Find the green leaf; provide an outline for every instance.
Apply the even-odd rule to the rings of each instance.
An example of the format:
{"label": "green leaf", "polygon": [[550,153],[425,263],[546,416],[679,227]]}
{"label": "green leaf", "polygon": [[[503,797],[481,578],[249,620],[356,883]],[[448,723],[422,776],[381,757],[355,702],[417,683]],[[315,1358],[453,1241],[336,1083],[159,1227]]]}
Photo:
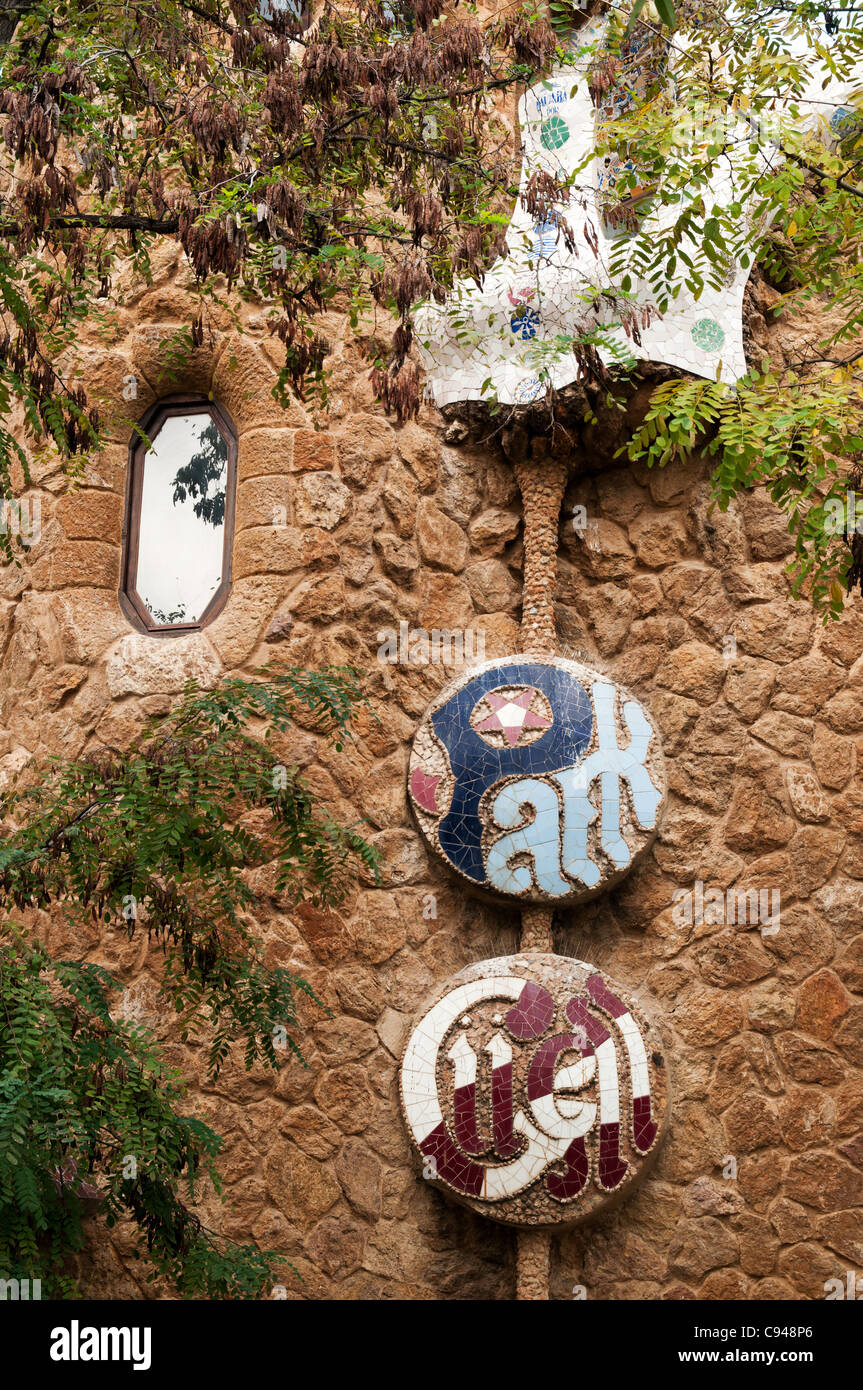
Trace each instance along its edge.
{"label": "green leaf", "polygon": [[623,32],[623,39],[627,38],[632,32],[640,14],[648,0],[633,0],[633,2],[627,22]]}

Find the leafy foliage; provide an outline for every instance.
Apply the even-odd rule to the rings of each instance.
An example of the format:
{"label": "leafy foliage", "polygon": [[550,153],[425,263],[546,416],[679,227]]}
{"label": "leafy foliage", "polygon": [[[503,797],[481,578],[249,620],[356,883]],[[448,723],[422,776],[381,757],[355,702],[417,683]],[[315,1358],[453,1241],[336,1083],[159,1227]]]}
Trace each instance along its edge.
{"label": "leafy foliage", "polygon": [[[0,501],[30,486],[33,451],[57,450],[73,478],[102,435],[98,406],[79,385],[77,343],[83,322],[111,341],[118,271],[130,266],[148,279],[152,247],[167,238],[180,242],[193,269],[199,313],[170,346],[165,373],[207,333],[211,300],[225,307],[224,286],[263,305],[286,351],[277,396],[314,391],[326,405],[328,345],[316,324],[321,310],[346,307],[355,327],[373,302],[397,319],[390,346],[374,360],[374,378],[381,400],[402,418],[416,411],[421,381],[411,357],[413,309],[420,300],[443,299],[456,273],[481,280],[486,265],[505,250],[505,231],[517,189],[519,156],[493,109],[495,98],[530,81],[571,48],[585,11],[572,0],[550,0],[547,13],[528,0],[481,19],[473,5],[427,0],[326,1],[310,27],[296,5],[237,0],[158,0],[133,10],[109,0],[18,0],[0,8],[0,37],[8,39],[1,98],[6,176],[0,182]],[[637,151],[637,173],[620,175],[608,214],[632,232],[615,244],[610,267],[623,289],[598,291],[604,307],[636,342],[643,315],[663,314],[684,284],[693,292],[722,283],[732,262],[757,264],[781,288],[786,312],[817,306],[824,328],[780,362],[758,361],[738,394],[723,395],[717,417],[719,505],[760,477],[786,511],[797,549],[795,580],[827,614],[838,612],[843,589],[863,568],[821,523],[832,482],[854,475],[861,387],[863,110],[855,99],[834,139],[823,142],[807,131],[795,101],[820,62],[843,80],[863,55],[863,30],[855,0],[741,0],[736,4],[636,0],[612,8],[612,51],[597,58],[597,95],[614,76],[615,50],[639,24],[666,52],[674,81],[658,82],[623,117],[598,129],[598,156]],[[525,206],[538,220],[556,216],[566,242],[566,201],[595,193],[587,165],[566,188],[548,174],[520,191]],[[534,342],[537,369],[567,349],[607,387],[597,349],[611,346],[608,314],[571,341]],[[666,232],[642,231],[625,203],[637,182],[674,215]],[[738,171],[736,200],[720,204],[711,192],[731,156]],[[16,551],[15,527],[0,527],[0,548],[8,560]],[[758,468],[750,466],[764,438],[776,445]],[[684,394],[668,418],[686,421],[688,396]],[[616,362],[617,375],[633,370],[625,351]],[[656,397],[671,407],[675,391]]]}
{"label": "leafy foliage", "polygon": [[68,1258],[86,1245],[85,1219],[97,1204],[109,1226],[125,1216],[135,1223],[154,1271],[170,1277],[182,1295],[224,1298],[253,1297],[268,1285],[275,1252],[223,1242],[205,1227],[183,1201],[183,1190],[193,1199],[196,1181],[208,1181],[221,1191],[214,1161],[222,1141],[205,1123],[180,1115],[175,1107],[184,1093],[178,1075],[166,1070],[142,1029],[114,1020],[109,1012],[110,976],[96,966],[52,959],[39,944],[8,925],[0,931],[0,1264],[4,1278],[41,1279],[43,1297],[75,1297],[77,1287],[68,1272]]}
{"label": "leafy foliage", "polygon": [[[105,0],[20,0],[0,8],[0,39],[7,39],[0,104],[4,145],[0,191],[0,420],[18,407],[35,447],[52,447],[70,466],[101,439],[98,401],[87,401],[78,377],[77,337],[85,320],[110,340],[117,307],[112,288],[121,268],[130,266],[149,279],[151,248],[165,239],[180,242],[194,272],[199,314],[174,344],[180,355],[205,337],[213,298],[224,314],[226,287],[268,306],[271,330],[285,345],[278,396],[313,389],[326,399],[325,343],[314,316],[334,303],[348,308],[353,324],[373,301],[393,311],[397,319],[390,350],[375,363],[380,394],[402,416],[418,405],[417,373],[407,357],[411,342],[410,309],[419,297],[443,297],[456,269],[478,275],[504,236],[501,222],[487,217],[488,206],[518,183],[502,127],[488,137],[489,98],[531,78],[550,58],[556,46],[552,29],[531,2],[508,6],[500,20],[480,20],[472,3],[445,6],[442,0],[368,0],[342,5],[326,0],[310,29],[296,5],[252,0],[158,0],[132,7]],[[26,487],[31,480],[27,456],[5,426],[0,431],[0,498],[12,496],[16,464]],[[11,558],[15,539],[0,533],[0,545]]]}
{"label": "leafy foliage", "polygon": [[[314,672],[274,666],[254,682],[235,678],[208,692],[189,681],[174,711],[150,722],[124,755],[106,751],[52,768],[38,784],[11,791],[0,806],[7,829],[0,841],[0,901],[7,911],[59,907],[74,920],[91,919],[131,937],[143,930],[165,949],[163,991],[179,1014],[184,1039],[208,1034],[210,1072],[217,1075],[235,1041],[242,1047],[245,1064],[277,1068],[282,1045],[298,1056],[296,992],[319,1004],[305,981],[265,961],[254,931],[254,912],[264,892],[254,872],[271,867],[266,893],[285,902],[337,903],[359,864],[374,878],[377,857],[356,826],[341,826],[316,808],[295,767],[282,763],[274,751],[297,717],[327,731],[339,749],[360,694],[355,675],[343,667]],[[32,936],[6,922],[0,942],[0,1269],[48,1278],[49,1286],[69,1292],[62,1262],[83,1243],[81,1221],[88,1198],[98,1199],[110,1223],[125,1214],[137,1224],[155,1269],[172,1277],[181,1293],[225,1297],[252,1296],[266,1286],[272,1252],[221,1246],[180,1199],[179,1184],[204,1175],[216,1183],[217,1136],[201,1123],[178,1114],[179,1080],[166,1070],[144,1032],[111,1017],[108,1000],[115,983],[98,967],[53,959]],[[124,1175],[121,1158],[134,1155],[138,1172]]]}
{"label": "leafy foliage", "polygon": [[[611,264],[626,289],[645,284],[656,311],[663,314],[683,285],[697,296],[705,285],[720,286],[733,263],[758,265],[758,273],[781,288],[773,312],[790,323],[798,310],[821,325],[774,361],[757,351],[749,373],[734,392],[714,382],[666,382],[655,389],[649,415],[625,452],[656,466],[702,445],[717,460],[712,489],[721,509],[744,489],[763,483],[786,515],[795,550],[791,571],[795,594],[808,593],[826,620],[841,611],[845,589],[862,575],[855,521],[836,527],[839,504],[858,475],[863,435],[861,420],[863,293],[859,247],[863,226],[863,112],[854,98],[837,132],[809,129],[796,102],[821,62],[839,80],[849,79],[863,56],[863,24],[853,0],[830,5],[791,0],[779,6],[743,0],[735,7],[676,5],[674,33],[665,39],[674,62],[674,80],[657,89],[605,134],[599,149],[638,148],[639,181],[651,186],[654,205],[677,210],[664,235],[652,226],[620,240]],[[732,156],[737,170],[737,197],[723,205],[710,192]]]}
{"label": "leafy foliage", "polygon": [[845,374],[839,371],[793,382],[770,370],[752,373],[735,389],[708,381],[666,382],[655,388],[645,420],[626,448],[629,457],[656,467],[690,455],[697,447],[718,461],[713,477],[713,496],[723,511],[741,489],[764,484],[774,502],[786,513],[795,549],[790,571],[794,596],[806,591],[826,618],[840,616],[855,554],[847,542],[854,537],[857,508],[849,520],[848,491],[860,486],[859,475],[849,471],[848,457],[863,454],[863,427],[857,395],[848,391]]}
{"label": "leafy foliage", "polygon": [[215,422],[211,421],[202,431],[198,441],[199,447],[186,464],[179,467],[173,479],[173,505],[185,502],[188,495],[192,499],[195,516],[218,529],[224,522],[226,501],[225,482],[227,466],[227,446]]}
{"label": "leafy foliage", "polygon": [[[655,8],[657,19],[670,28],[674,28],[675,20],[675,8],[672,0],[654,0],[653,8]],[[632,32],[636,22],[645,9],[648,0],[634,0],[630,10],[629,17],[624,31],[627,35]]]}
{"label": "leafy foliage", "polygon": [[[71,914],[85,913],[132,936],[142,927],[166,952],[165,986],[182,1017],[184,1036],[192,1036],[203,1019],[214,1029],[209,1058],[216,1072],[234,1039],[243,1038],[246,1062],[276,1066],[272,1027],[295,1023],[293,990],[299,983],[287,971],[264,967],[247,920],[259,898],[249,881],[249,871],[274,862],[273,894],[327,904],[340,899],[357,859],[374,874],[375,857],[356,827],[342,827],[317,808],[296,770],[276,761],[269,742],[288,728],[299,704],[342,733],[358,689],[349,671],[332,667],[316,673],[281,667],[260,683],[231,678],[214,691],[203,691],[191,680],[175,710],[151,723],[122,755],[109,751],[58,766],[36,786],[12,793],[6,800],[6,815],[25,818],[19,829],[0,844],[0,896],[18,910],[62,903]],[[249,720],[266,721],[263,739],[253,738],[245,728]]]}

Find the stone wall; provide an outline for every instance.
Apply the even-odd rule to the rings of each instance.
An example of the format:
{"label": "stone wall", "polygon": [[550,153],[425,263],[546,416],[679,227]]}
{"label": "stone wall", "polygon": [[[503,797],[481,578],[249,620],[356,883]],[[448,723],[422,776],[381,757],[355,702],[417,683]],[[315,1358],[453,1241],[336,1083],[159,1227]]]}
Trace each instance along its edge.
{"label": "stone wall", "polygon": [[[310,665],[349,660],[367,668],[376,720],[362,716],[356,741],[339,754],[302,729],[290,747],[314,792],[342,819],[365,817],[384,860],[384,886],[358,881],[339,913],[270,902],[260,927],[271,958],[304,974],[334,1013],[308,1015],[307,1068],[290,1062],[277,1078],[230,1064],[215,1085],[207,1081],[200,1051],[180,1048],[155,1000],[160,960],[146,946],[44,920],[51,946],[104,963],[123,978],[125,1014],[148,1021],[190,1077],[189,1105],[224,1135],[229,1204],[205,1203],[206,1219],[232,1236],[282,1248],[299,1276],[282,1271],[289,1298],[512,1298],[516,1284],[514,1234],[446,1201],[414,1174],[397,1107],[397,1064],[409,1021],[431,990],[466,963],[514,949],[519,913],[473,901],[425,850],[411,821],[403,783],[415,723],[450,673],[443,665],[382,664],[377,655],[382,628],[470,628],[484,632],[487,658],[518,650],[523,526],[515,477],[498,440],[426,412],[419,422],[395,428],[372,399],[361,349],[335,313],[326,326],[333,344],[333,409],[322,430],[299,404],[283,412],[270,397],[275,362],[261,315],[246,309],[243,337],[217,309],[214,335],[171,381],[160,375],[160,346],[191,314],[181,271],[165,252],[152,288],[129,291],[116,306],[116,341],[88,348],[87,388],[114,414],[112,441],[72,493],[50,463],[34,462],[43,533],[22,570],[0,569],[0,778],[47,754],[73,755],[102,742],[121,748],[145,715],[166,709],[190,674],[208,683],[276,657]],[[644,700],[662,731],[672,797],[653,851],[623,884],[586,908],[557,913],[556,949],[590,960],[645,998],[665,1017],[674,1099],[671,1127],[655,1169],[625,1206],[553,1242],[550,1292],[565,1300],[581,1285],[589,1298],[823,1298],[826,1279],[863,1271],[863,933],[863,699],[863,624],[857,601],[838,624],[821,628],[806,602],[791,602],[782,569],[791,543],[767,496],[757,489],[724,515],[710,510],[707,465],[674,465],[658,473],[613,463],[613,450],[644,408],[645,391],[576,442],[560,530],[557,626],[562,650],[609,674]],[[130,413],[140,416],[158,395],[187,388],[211,393],[231,415],[240,434],[233,593],[216,621],[196,635],[158,640],[132,632],[117,603]],[[708,888],[765,888],[781,892],[781,929],[681,922],[672,894],[701,882]],[[157,1297],[125,1234],[95,1228],[81,1277],[88,1296]],[[587,509],[583,536],[571,527],[573,506]],[[287,508],[287,526],[273,526],[274,509]]]}

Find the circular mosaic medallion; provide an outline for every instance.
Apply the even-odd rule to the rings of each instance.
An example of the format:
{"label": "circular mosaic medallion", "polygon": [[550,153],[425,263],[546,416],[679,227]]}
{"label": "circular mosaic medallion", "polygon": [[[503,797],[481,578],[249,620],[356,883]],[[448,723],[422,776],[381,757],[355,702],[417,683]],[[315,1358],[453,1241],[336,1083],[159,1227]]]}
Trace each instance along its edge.
{"label": "circular mosaic medallion", "polygon": [[441,987],[415,1025],[406,1046],[400,1073],[401,1102],[415,1157],[425,1178],[483,1215],[514,1225],[545,1226],[576,1223],[623,1197],[649,1165],[660,1141],[668,1108],[668,1082],[659,1032],[621,988],[589,964],[566,957],[532,952],[489,960],[467,967]]}
{"label": "circular mosaic medallion", "polygon": [[517,404],[528,404],[535,400],[544,390],[539,376],[533,375],[524,378],[520,381],[514,392],[514,399]]}
{"label": "circular mosaic medallion", "polygon": [[416,733],[408,771],[409,797],[424,839],[443,860],[479,890],[534,902],[574,902],[593,895],[623,876],[652,843],[665,801],[666,777],[658,734],[644,706],[607,678],[567,659],[526,656],[481,664],[445,688],[424,717]]}
{"label": "circular mosaic medallion", "polygon": [[510,329],[516,337],[526,341],[536,337],[540,321],[540,316],[537,310],[524,304],[510,317]]}
{"label": "circular mosaic medallion", "polygon": [[716,352],[723,346],[725,334],[720,324],[712,318],[702,318],[695,323],[691,330],[691,337],[696,346],[707,352]]}
{"label": "circular mosaic medallion", "polygon": [[559,229],[553,213],[545,218],[534,223],[532,230],[532,241],[531,258],[535,260],[544,258],[548,259],[554,254],[557,248],[559,237]]}
{"label": "circular mosaic medallion", "polygon": [[833,113],[829,121],[830,130],[842,140],[857,129],[860,124],[860,115],[855,109],[839,106]]}
{"label": "circular mosaic medallion", "polygon": [[554,113],[542,123],[540,131],[540,140],[545,149],[551,151],[560,148],[567,143],[570,137],[569,127],[563,119]]}

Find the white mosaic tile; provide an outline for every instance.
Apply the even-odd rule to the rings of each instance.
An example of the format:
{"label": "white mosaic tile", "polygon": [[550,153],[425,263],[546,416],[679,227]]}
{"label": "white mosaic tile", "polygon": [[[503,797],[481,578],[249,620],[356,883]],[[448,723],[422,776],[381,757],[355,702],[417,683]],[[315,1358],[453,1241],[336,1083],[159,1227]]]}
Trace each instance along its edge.
{"label": "white mosaic tile", "polygon": [[[580,371],[572,351],[553,348],[554,335],[570,335],[601,323],[592,306],[596,289],[620,289],[619,280],[609,269],[613,240],[602,223],[601,192],[611,176],[594,155],[596,113],[585,79],[593,55],[588,52],[530,89],[520,101],[519,116],[524,148],[521,189],[535,170],[579,172],[578,184],[589,192],[580,202],[573,199],[564,211],[575,237],[576,252],[569,252],[551,224],[535,225],[518,200],[508,231],[509,254],[492,265],[480,290],[471,279],[458,280],[445,306],[425,305],[416,312],[416,330],[431,395],[438,406],[494,395],[503,404],[527,404],[543,394],[547,380],[559,390],[576,380]],[[742,338],[742,302],[749,269],[736,265],[718,289],[707,284],[698,298],[684,286],[665,313],[640,330],[640,345],[628,340],[622,330],[608,328],[608,337],[632,359],[662,362],[702,377],[734,383],[747,371]],[[849,114],[843,103],[858,84],[832,81],[825,90],[817,73],[798,105],[808,120],[830,138]],[[735,166],[731,160],[709,190],[713,201],[727,204],[735,199]],[[660,231],[672,226],[678,211],[672,207],[645,213],[641,229]],[[579,31],[579,47],[601,44],[607,20],[600,15]],[[655,297],[646,282],[633,283],[634,305],[650,305]],[[613,351],[601,346],[598,352],[609,366],[616,360]],[[588,228],[597,238],[598,256],[589,249]]]}

